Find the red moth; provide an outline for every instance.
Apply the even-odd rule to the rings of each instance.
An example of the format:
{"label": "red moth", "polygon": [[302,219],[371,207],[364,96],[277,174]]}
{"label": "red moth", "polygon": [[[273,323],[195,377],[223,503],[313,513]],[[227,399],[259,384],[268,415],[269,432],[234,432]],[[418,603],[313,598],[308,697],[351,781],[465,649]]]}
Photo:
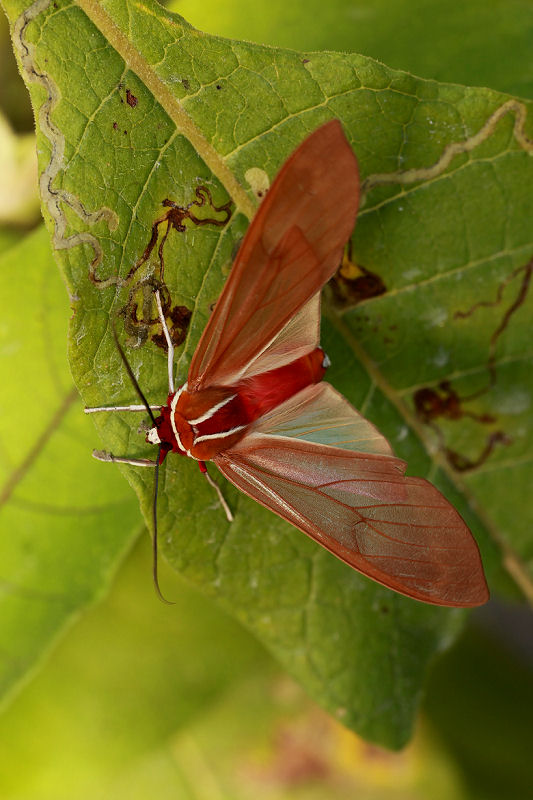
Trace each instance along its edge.
{"label": "red moth", "polygon": [[[134,464],[161,464],[168,452],[189,456],[206,472],[205,461],[211,460],[237,488],[294,525],[351,566],[384,586],[421,601],[446,606],[476,606],[489,598],[477,545],[462,518],[433,485],[421,478],[404,476],[406,463],[394,456],[386,439],[322,378],[329,360],[319,346],[320,289],[335,273],[355,223],[359,199],[358,163],[336,119],[319,128],[299,145],[283,166],[250,225],[229,276],[193,356],[186,383],[174,392],[172,374],[172,350],[169,346],[169,395],[146,439],[159,447],[157,462],[123,459]],[[156,292],[165,335],[170,340]]]}

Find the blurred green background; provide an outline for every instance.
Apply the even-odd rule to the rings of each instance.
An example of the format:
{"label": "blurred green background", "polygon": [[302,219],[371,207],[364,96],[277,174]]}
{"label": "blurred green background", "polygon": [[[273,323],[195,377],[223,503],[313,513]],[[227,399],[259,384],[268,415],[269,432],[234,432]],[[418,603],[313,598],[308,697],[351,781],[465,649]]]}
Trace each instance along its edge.
{"label": "blurred green background", "polygon": [[[527,608],[505,606],[496,600],[473,614],[461,640],[436,663],[427,686],[420,722],[412,745],[395,755],[362,742],[314,706],[249,635],[211,603],[164,568],[161,578],[167,594],[177,601],[175,607],[165,608],[155,598],[149,575],[149,544],[144,531],[135,549],[126,557],[111,594],[76,622],[33,679],[6,706],[0,718],[0,797],[5,799],[166,798],[210,800],[252,798],[379,798],[492,799],[533,797],[533,735],[530,722],[533,710],[533,616]],[[218,0],[176,0],[168,5],[199,29],[216,34],[300,49],[354,50],[427,78],[490,87],[525,97],[533,97],[533,3],[523,0],[452,2],[441,0],[313,0],[302,2]],[[40,224],[30,105],[11,50],[7,22],[0,16],[0,175],[0,260]],[[68,311],[65,297],[65,336]]]}

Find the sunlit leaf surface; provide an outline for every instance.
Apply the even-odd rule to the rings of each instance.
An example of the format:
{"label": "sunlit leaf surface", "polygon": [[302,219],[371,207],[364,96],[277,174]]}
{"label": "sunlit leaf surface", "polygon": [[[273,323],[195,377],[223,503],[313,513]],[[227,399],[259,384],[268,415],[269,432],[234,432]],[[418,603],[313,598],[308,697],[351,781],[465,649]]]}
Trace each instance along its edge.
{"label": "sunlit leaf surface", "polygon": [[112,471],[103,482],[99,465],[90,457],[95,431],[86,417],[68,369],[65,342],[69,302],[52,256],[46,231],[42,229],[11,248],[0,260],[4,306],[0,332],[2,367],[9,380],[3,380],[0,436],[2,473],[0,559],[1,569],[0,620],[0,690],[2,697],[9,696],[46,653],[60,632],[90,603],[104,594],[132,538],[141,527],[134,497],[125,483]]}

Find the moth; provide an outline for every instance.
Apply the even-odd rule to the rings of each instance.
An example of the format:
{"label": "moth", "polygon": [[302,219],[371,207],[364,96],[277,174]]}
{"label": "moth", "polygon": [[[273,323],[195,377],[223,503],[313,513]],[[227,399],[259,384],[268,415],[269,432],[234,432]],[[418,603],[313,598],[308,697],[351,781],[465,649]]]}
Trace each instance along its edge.
{"label": "moth", "polygon": [[[330,385],[322,380],[329,362],[319,343],[321,289],[336,271],[354,227],[359,203],[358,163],[337,119],[320,126],[300,144],[283,165],[249,227],[223,289],[192,358],[186,383],[175,391],[173,381],[173,351],[157,291],[156,298],[168,346],[169,395],[163,407],[149,406],[126,362],[126,367],[144,405],[113,408],[117,410],[148,410],[153,421],[146,440],[158,447],[157,460],[123,459],[100,453],[102,459],[156,467],[156,492],[159,466],[169,452],[195,459],[210,481],[205,462],[212,461],[224,476],[241,491],[295,526],[350,566],[388,588],[423,602],[446,606],[477,606],[489,598],[478,546],[461,516],[435,487],[424,478],[405,476],[406,463],[395,457],[386,438]],[[231,513],[217,488],[229,518]]]}

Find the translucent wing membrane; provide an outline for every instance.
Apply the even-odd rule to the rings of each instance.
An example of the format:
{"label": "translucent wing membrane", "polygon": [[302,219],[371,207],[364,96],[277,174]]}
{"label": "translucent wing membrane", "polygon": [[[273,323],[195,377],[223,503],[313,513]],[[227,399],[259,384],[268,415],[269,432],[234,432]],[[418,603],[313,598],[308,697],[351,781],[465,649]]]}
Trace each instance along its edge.
{"label": "translucent wing membrane", "polygon": [[358,207],[359,183],[356,159],[343,133],[340,123],[335,120],[324,125],[307,138],[286,161],[254,218],[246,235],[223,291],[204,331],[191,363],[188,380],[189,390],[196,390],[208,385],[228,385],[238,380],[246,369],[268,346],[297,312],[316,294],[335,272],[341,260],[343,249],[354,227]]}
{"label": "translucent wing membrane", "polygon": [[240,380],[278,368],[292,362],[315,349],[319,345],[320,323],[320,293],[317,293],[300,311],[296,313],[267,346],[255,358],[251,360],[240,374],[235,376]]}
{"label": "translucent wing membrane", "polygon": [[254,426],[254,431],[280,436],[290,437],[333,446],[361,453],[369,453],[383,455],[393,455],[391,447],[385,437],[330,385],[324,382],[310,386],[260,419]]}
{"label": "translucent wing membrane", "polygon": [[[392,456],[358,452],[305,440],[310,434],[307,417],[301,422],[296,418],[291,422],[281,414],[270,418],[273,425],[271,432],[255,431],[242,439],[237,446],[216,457],[215,462],[225,477],[241,490],[303,531],[351,566],[387,587],[422,601],[447,606],[474,606],[487,601],[488,594],[477,546],[463,520],[437,489],[423,479],[404,476],[405,462]],[[300,432],[300,439],[279,435],[279,430],[289,431],[291,426]],[[321,420],[319,436],[328,439],[325,414]],[[332,431],[337,431],[336,420],[334,414]]]}

